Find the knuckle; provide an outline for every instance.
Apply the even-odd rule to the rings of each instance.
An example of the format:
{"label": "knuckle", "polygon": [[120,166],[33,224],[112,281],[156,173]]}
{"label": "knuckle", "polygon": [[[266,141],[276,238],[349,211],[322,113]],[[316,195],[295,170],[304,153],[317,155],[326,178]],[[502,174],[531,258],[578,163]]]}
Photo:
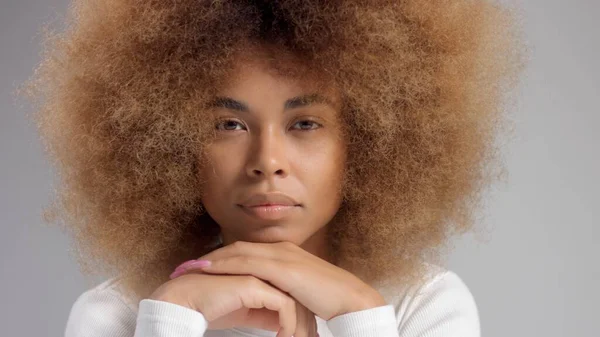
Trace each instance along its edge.
{"label": "knuckle", "polygon": [[297,303],[292,297],[285,295],[284,296],[284,305],[286,305],[288,307],[295,313],[297,312],[297,307],[296,303]]}
{"label": "knuckle", "polygon": [[263,282],[256,277],[252,275],[247,275],[244,280],[245,284],[250,288],[256,288],[261,287],[263,286]]}
{"label": "knuckle", "polygon": [[242,250],[242,251],[247,247],[248,243],[249,242],[241,241],[236,241],[232,243],[231,246],[237,250]]}

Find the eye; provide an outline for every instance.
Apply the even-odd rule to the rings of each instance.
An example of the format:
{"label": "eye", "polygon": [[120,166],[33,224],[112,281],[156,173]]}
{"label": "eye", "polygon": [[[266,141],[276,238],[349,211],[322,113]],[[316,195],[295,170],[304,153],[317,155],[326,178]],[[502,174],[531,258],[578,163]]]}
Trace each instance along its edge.
{"label": "eye", "polygon": [[300,130],[308,131],[311,130],[316,129],[321,127],[322,125],[314,121],[310,120],[303,120],[293,124],[296,125],[301,125]]}
{"label": "eye", "polygon": [[216,129],[222,131],[236,131],[240,129],[235,129],[236,126],[243,126],[241,123],[235,120],[231,119],[226,119],[228,120],[223,120],[217,123],[215,126]]}

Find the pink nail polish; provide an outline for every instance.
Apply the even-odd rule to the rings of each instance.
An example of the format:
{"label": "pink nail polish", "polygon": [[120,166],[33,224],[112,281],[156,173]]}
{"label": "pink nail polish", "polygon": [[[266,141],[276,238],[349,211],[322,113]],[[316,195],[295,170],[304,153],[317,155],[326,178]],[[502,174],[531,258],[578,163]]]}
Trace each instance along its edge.
{"label": "pink nail polish", "polygon": [[179,265],[176,269],[183,268],[184,268],[197,261],[198,260],[189,260]]}
{"label": "pink nail polish", "polygon": [[186,269],[178,267],[170,276],[169,275],[170,279],[171,279],[175,278],[181,275],[186,271],[184,270]]}

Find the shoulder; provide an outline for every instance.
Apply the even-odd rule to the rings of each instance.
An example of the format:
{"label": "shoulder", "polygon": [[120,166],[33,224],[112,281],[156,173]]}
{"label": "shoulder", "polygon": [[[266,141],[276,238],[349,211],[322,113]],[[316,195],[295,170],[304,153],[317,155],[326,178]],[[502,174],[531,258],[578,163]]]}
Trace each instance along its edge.
{"label": "shoulder", "polygon": [[475,300],[470,290],[461,277],[454,272],[437,265],[429,264],[427,277],[423,283],[411,287],[400,289],[396,292],[388,290],[385,296],[389,303],[394,305],[398,325],[398,329],[402,336],[416,336],[420,335],[437,336],[453,336],[476,337],[480,336],[480,324],[478,310]]}
{"label": "shoulder", "polygon": [[103,282],[96,286],[82,293],[75,301],[70,311],[65,330],[65,337],[86,336],[132,336],[135,329],[137,313],[137,308],[120,293],[117,288],[118,284],[118,278],[113,278]]}

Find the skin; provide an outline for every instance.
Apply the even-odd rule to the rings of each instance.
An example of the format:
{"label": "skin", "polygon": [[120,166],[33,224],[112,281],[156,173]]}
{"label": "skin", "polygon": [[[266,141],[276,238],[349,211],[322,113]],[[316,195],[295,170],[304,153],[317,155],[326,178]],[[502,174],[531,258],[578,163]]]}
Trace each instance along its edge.
{"label": "skin", "polygon": [[[216,127],[216,139],[208,148],[206,154],[209,164],[203,173],[207,180],[202,199],[207,212],[220,225],[224,245],[239,241],[271,243],[285,241],[294,243],[312,254],[329,261],[326,238],[327,225],[340,207],[341,198],[339,190],[346,151],[337,120],[339,112],[339,97],[335,91],[318,92],[326,102],[296,102],[286,107],[286,101],[296,97],[316,93],[318,89],[313,83],[276,76],[259,58],[249,59],[239,62],[229,85],[222,89],[217,96],[237,101],[246,107],[236,109],[230,104],[215,104],[211,111],[214,115]],[[274,191],[283,192],[301,203],[292,216],[277,220],[265,220],[250,215],[237,205],[251,194]]]}
{"label": "skin", "polygon": [[239,241],[213,251],[195,260],[186,261],[176,268],[170,279],[174,279],[189,273],[204,273],[220,275],[250,275],[265,281],[288,294],[310,311],[325,320],[329,320],[340,315],[386,305],[387,303],[378,291],[367,284],[351,273],[311,254],[290,242],[266,243],[256,243]]}
{"label": "skin", "polygon": [[[341,200],[340,187],[346,150],[338,122],[339,98],[333,90],[329,92],[318,91],[313,84],[275,76],[261,60],[240,62],[233,81],[217,95],[220,99],[212,110],[216,123],[216,138],[206,152],[209,164],[203,171],[206,181],[203,197],[203,203],[207,211],[221,227],[223,246],[195,260],[185,261],[170,276],[173,283],[187,274],[245,275],[253,276],[284,292],[295,300],[298,324],[296,336],[317,336],[314,314],[327,320],[348,313],[388,304],[378,292],[353,274],[331,263],[326,233],[328,224],[339,208]],[[278,220],[263,220],[246,213],[238,205],[252,193],[274,191],[288,194],[301,204],[291,216]],[[285,104],[289,99],[316,93],[322,94],[323,102]],[[240,103],[223,104],[223,99],[234,100]],[[157,299],[165,300],[159,287]],[[211,313],[210,309],[200,308],[201,312]],[[195,300],[187,300],[187,306]]]}

